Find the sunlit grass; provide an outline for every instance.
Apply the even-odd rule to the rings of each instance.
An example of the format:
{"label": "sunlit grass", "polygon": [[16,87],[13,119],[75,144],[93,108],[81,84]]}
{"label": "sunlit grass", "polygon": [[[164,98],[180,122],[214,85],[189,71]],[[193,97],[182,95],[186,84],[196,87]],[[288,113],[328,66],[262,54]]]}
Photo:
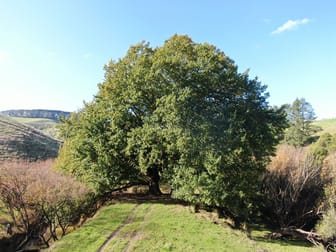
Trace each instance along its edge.
{"label": "sunlit grass", "polygon": [[336,118],[332,118],[334,119],[327,119],[319,120],[315,122],[314,121],[314,125],[320,126],[323,130],[318,134],[320,135],[324,133],[336,134]]}
{"label": "sunlit grass", "polygon": [[58,130],[56,128],[56,124],[57,126],[58,122],[54,120],[46,118],[33,118],[15,117],[10,117],[13,119],[18,122],[29,126],[39,130],[43,132],[43,133],[52,137],[57,138],[58,134]]}
{"label": "sunlit grass", "polygon": [[116,234],[113,240],[106,246],[104,251],[124,251],[126,247],[128,251],[239,251],[270,251],[281,252],[292,251],[296,252],[315,251],[323,251],[305,242],[291,241],[268,240],[267,235],[270,231],[266,229],[258,227],[250,228],[251,234],[251,239],[244,232],[220,225],[216,225],[211,221],[200,217],[190,212],[187,207],[176,205],[171,205],[144,203],[139,206],[133,211],[135,204],[121,203],[104,207],[93,219],[88,221],[83,227],[71,233],[55,244],[50,251],[96,251],[104,242],[119,226],[124,225]]}
{"label": "sunlit grass", "polygon": [[121,251],[127,247],[132,250],[134,244],[136,244],[139,239],[142,239],[142,235],[140,231],[141,230],[141,226],[146,222],[145,218],[149,212],[149,210],[152,205],[153,204],[142,204],[133,212],[125,225],[111,242],[106,246],[106,250],[104,251]]}
{"label": "sunlit grass", "polygon": [[258,245],[253,241],[249,240],[245,234],[239,231],[235,231],[230,228],[225,228],[221,226],[215,225],[211,222],[207,220],[201,219],[189,212],[187,208],[174,205],[153,204],[146,218],[146,222],[141,226],[140,231],[142,235],[142,239],[137,242],[133,248],[136,251],[257,251]]}
{"label": "sunlit grass", "polygon": [[125,220],[134,206],[134,204],[126,204],[122,204],[110,205],[101,209],[96,215],[95,217],[88,221],[79,229],[69,234],[64,237],[59,241],[52,246],[48,251],[62,251],[66,252],[70,251],[72,252],[79,251],[77,252],[90,251],[97,251],[99,248],[114,230],[116,230]]}
{"label": "sunlit grass", "polygon": [[259,246],[263,248],[267,251],[291,252],[306,252],[304,251],[311,252],[320,252],[325,251],[321,248],[318,248],[309,243],[304,241],[290,240],[281,240],[269,239],[268,237],[271,231],[259,225],[252,225],[250,228],[250,234],[252,239],[257,242]]}

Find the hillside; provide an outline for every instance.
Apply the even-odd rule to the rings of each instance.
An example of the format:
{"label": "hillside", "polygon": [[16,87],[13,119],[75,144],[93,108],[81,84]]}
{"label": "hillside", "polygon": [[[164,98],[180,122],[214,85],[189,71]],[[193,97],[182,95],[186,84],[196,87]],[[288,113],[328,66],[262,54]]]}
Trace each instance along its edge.
{"label": "hillside", "polygon": [[21,109],[19,110],[12,110],[0,111],[0,115],[8,116],[23,124],[36,129],[53,138],[58,138],[58,132],[55,126],[59,123],[59,119],[63,117],[69,117],[71,112],[67,112],[58,110],[46,110],[42,109],[26,110]]}
{"label": "hillside", "polygon": [[17,159],[26,159],[31,160],[46,159],[56,157],[58,153],[59,146],[59,142],[56,140],[31,127],[22,124],[6,116],[0,116],[0,160]]}
{"label": "hillside", "polygon": [[336,134],[336,118],[331,118],[333,119],[324,119],[313,122],[315,123],[313,124],[319,126],[323,129],[321,130],[323,131],[319,132],[319,136],[320,135],[324,133]]}
{"label": "hillside", "polygon": [[11,110],[1,111],[0,114],[5,115],[12,117],[34,118],[44,118],[53,120],[57,121],[62,117],[69,117],[71,112],[67,112],[58,110],[49,110],[39,109],[27,110],[21,109],[19,110]]}
{"label": "hillside", "polygon": [[46,118],[36,118],[16,117],[11,117],[11,118],[20,123],[24,124],[28,126],[36,129],[53,138],[58,138],[58,131],[56,127],[56,126],[59,122],[55,120]]}

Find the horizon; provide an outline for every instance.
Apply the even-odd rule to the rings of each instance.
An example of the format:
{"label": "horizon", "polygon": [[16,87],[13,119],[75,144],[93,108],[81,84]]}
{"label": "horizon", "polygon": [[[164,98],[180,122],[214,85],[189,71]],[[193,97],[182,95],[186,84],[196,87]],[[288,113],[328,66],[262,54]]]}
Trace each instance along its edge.
{"label": "horizon", "polygon": [[336,36],[334,29],[336,18],[333,11],[336,7],[336,2],[328,0],[318,2],[308,1],[285,1],[279,2],[263,0],[246,2],[241,0],[237,2],[212,0],[208,2],[187,0],[183,1],[156,2],[152,0],[144,1],[98,1],[94,3],[87,1],[61,1],[55,2],[36,1],[32,2],[19,1],[3,3],[0,12],[0,81],[1,85],[0,100],[0,111],[15,109],[42,109],[75,112],[83,107],[83,101],[90,102],[98,91],[97,84],[104,81],[103,67],[111,60],[117,60],[125,55],[129,47],[142,41],[147,41],[154,47],[161,45],[174,34],[187,34],[197,43],[209,43],[214,45],[232,59],[238,67],[239,72],[244,72],[249,69],[250,80],[257,76],[260,82],[268,86],[267,90],[270,94],[268,101],[270,105],[290,104],[297,98],[305,98],[312,106],[318,119],[336,118],[334,95],[336,88],[336,76],[332,74],[336,64]]}

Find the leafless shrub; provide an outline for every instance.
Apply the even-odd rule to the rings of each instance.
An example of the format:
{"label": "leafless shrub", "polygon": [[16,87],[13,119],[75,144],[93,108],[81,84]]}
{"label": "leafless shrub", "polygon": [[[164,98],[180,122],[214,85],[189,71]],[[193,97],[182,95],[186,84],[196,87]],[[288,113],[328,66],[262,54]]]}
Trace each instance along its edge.
{"label": "leafless shrub", "polygon": [[322,164],[315,162],[312,156],[307,154],[306,148],[298,148],[291,146],[283,145],[277,150],[277,154],[272,160],[264,177],[264,181],[263,192],[266,199],[266,214],[281,227],[295,226],[304,227],[309,227],[313,226],[318,214],[318,199],[322,196],[324,186],[326,182],[321,176],[322,170]]}
{"label": "leafless shrub", "polygon": [[82,202],[84,201],[88,191],[83,185],[72,178],[61,174],[52,169],[53,160],[46,160],[48,161],[34,162],[34,163],[22,161],[16,162],[8,162],[0,164],[0,198],[3,202],[13,220],[14,225],[18,232],[23,232],[26,236],[25,242],[31,239],[38,237],[48,246],[50,239],[56,240],[65,234],[68,226],[80,218]]}

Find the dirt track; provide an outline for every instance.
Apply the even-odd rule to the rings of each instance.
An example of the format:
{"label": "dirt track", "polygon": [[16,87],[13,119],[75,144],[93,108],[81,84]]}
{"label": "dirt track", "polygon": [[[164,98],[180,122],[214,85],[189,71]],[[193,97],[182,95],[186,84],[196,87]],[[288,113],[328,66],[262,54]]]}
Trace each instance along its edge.
{"label": "dirt track", "polygon": [[132,209],[130,213],[124,222],[113,232],[111,234],[98,250],[98,252],[103,252],[110,242],[118,236],[120,232],[125,226],[133,221],[133,215],[136,210],[140,205],[141,204],[136,204],[138,205],[135,205],[133,209]]}

